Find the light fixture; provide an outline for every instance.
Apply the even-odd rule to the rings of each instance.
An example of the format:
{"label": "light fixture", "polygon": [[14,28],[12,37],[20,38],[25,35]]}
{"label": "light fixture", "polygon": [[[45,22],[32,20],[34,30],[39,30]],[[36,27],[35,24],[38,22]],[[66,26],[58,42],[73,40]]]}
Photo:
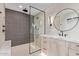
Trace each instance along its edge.
{"label": "light fixture", "polygon": [[51,27],[53,23],[53,19],[50,15],[49,18],[50,25]]}

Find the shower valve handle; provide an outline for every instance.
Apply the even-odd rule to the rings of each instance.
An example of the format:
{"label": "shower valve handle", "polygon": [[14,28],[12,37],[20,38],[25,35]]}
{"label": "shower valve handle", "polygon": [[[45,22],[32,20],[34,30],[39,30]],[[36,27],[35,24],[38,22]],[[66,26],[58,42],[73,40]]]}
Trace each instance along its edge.
{"label": "shower valve handle", "polygon": [[1,26],[4,27],[5,27],[5,25]]}
{"label": "shower valve handle", "polygon": [[3,32],[5,32],[4,28],[2,31]]}

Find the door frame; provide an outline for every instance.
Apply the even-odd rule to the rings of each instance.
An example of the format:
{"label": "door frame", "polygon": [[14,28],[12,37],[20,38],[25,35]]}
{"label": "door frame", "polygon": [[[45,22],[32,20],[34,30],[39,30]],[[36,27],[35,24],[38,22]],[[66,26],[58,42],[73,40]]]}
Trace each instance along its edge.
{"label": "door frame", "polygon": [[46,20],[46,15],[45,11],[44,11],[32,6],[29,6],[29,54],[32,54],[41,50],[41,48],[33,52],[31,52],[30,48],[31,50],[31,45],[30,40],[31,42],[30,35],[30,28],[31,30],[30,25],[31,27],[30,23],[31,17],[30,19],[31,15],[31,8],[33,8],[40,11],[44,13],[44,35],[46,32],[46,23],[45,18]]}

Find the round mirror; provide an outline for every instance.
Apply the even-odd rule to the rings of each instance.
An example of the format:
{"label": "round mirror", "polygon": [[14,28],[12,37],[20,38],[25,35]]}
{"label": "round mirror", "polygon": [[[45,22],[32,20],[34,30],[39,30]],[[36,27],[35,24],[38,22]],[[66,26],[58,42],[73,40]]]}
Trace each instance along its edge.
{"label": "round mirror", "polygon": [[76,10],[69,8],[65,8],[67,9],[64,9],[57,13],[54,19],[53,23],[56,29],[62,32],[71,30],[72,29],[77,25],[79,18],[79,16]]}

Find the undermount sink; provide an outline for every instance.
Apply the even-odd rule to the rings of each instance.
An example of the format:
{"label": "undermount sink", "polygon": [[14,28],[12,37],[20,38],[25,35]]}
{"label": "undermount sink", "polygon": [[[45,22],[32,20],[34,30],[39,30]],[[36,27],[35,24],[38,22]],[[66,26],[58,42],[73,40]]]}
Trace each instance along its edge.
{"label": "undermount sink", "polygon": [[61,36],[50,35],[48,34],[44,34],[40,36],[47,37],[58,38]]}
{"label": "undermount sink", "polygon": [[47,34],[40,35],[42,36],[42,37],[54,39],[53,38],[60,40],[64,40],[72,42],[79,43],[79,40],[75,38],[64,37],[60,36],[51,35]]}

